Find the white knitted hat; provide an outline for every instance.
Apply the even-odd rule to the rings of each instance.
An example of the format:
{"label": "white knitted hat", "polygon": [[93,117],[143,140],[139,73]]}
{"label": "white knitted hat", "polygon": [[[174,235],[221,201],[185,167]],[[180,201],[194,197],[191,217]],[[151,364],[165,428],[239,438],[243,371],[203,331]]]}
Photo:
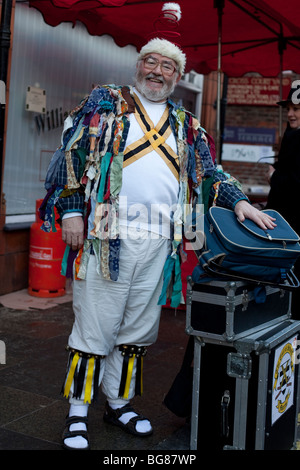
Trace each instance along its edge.
{"label": "white knitted hat", "polygon": [[[145,55],[152,53],[157,53],[172,59],[178,64],[180,74],[184,73],[186,62],[186,56],[177,44],[170,41],[170,37],[177,38],[181,35],[177,32],[173,32],[178,28],[178,23],[181,18],[181,9],[178,3],[165,3],[162,8],[160,16],[155,22],[156,31],[151,34],[152,39],[141,48],[138,58],[138,60],[142,59]],[[163,26],[165,30],[160,30],[158,26]]]}
{"label": "white knitted hat", "polygon": [[175,61],[178,65],[180,74],[184,73],[186,62],[186,56],[182,50],[178,46],[167,40],[158,38],[152,39],[146,44],[142,47],[138,56],[138,61],[144,57],[148,54],[153,53],[157,53],[163,56],[170,58]]}

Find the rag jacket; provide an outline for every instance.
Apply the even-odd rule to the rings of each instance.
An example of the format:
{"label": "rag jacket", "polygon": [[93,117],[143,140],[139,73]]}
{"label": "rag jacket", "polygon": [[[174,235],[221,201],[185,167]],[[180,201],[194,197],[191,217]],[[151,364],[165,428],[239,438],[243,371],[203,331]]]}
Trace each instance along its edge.
{"label": "rag jacket", "polygon": [[[97,257],[98,267],[105,279],[114,281],[118,280],[120,241],[118,219],[119,195],[122,184],[123,159],[130,124],[129,115],[135,111],[134,93],[131,86],[122,87],[110,85],[96,87],[69,115],[65,122],[61,144],[53,156],[48,168],[45,185],[47,194],[40,208],[40,216],[44,221],[42,229],[46,231],[55,230],[54,205],[61,217],[69,213],[80,212],[85,219],[85,239],[83,248],[75,253],[67,246],[62,265],[62,274],[72,277],[72,267],[75,261],[75,275],[77,279],[85,279],[86,267],[91,253]],[[169,296],[173,307],[177,307],[182,300],[180,263],[185,259],[182,243],[184,231],[184,219],[187,213],[186,208],[196,204],[204,204],[205,208],[214,203],[232,209],[238,200],[248,199],[243,193],[238,182],[218,168],[214,160],[214,146],[213,141],[193,115],[169,99],[167,103],[169,112],[169,122],[176,140],[179,165],[179,190],[178,203],[173,222],[172,250],[165,264],[163,288],[159,303],[164,305]],[[93,219],[93,229],[89,230],[89,220]]]}

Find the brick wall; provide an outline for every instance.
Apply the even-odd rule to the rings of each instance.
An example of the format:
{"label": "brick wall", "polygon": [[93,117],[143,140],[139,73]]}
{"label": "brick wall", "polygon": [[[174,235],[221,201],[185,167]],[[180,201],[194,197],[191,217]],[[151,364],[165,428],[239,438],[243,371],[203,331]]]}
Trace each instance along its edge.
{"label": "brick wall", "polygon": [[241,164],[240,162],[224,161],[222,164],[223,170],[231,174],[243,184],[248,185],[260,185],[264,186],[268,184],[267,178],[268,166],[270,165],[263,163],[257,163],[245,162]]}
{"label": "brick wall", "polygon": [[[280,121],[279,107],[277,105],[271,106],[253,106],[227,105],[225,117],[225,126],[267,128],[276,128],[275,145],[272,147],[276,155],[280,146],[280,137],[279,133]],[[224,170],[230,173],[238,179],[242,184],[251,185],[268,185],[267,177],[268,165],[265,160],[260,163],[242,162],[244,163],[222,160],[222,165]],[[283,134],[286,126],[286,112],[283,108],[282,115],[282,132]],[[291,81],[299,79],[298,75],[290,75]]]}
{"label": "brick wall", "polygon": [[[257,106],[250,106],[228,105],[226,109],[225,122],[225,126],[264,128],[276,128],[276,135],[275,139],[276,143],[273,147],[276,156],[279,145],[279,110],[278,106],[271,107]],[[267,177],[268,165],[265,160],[259,163],[245,162],[239,162],[222,160],[222,166],[224,170],[237,178],[242,184],[248,185],[268,185]],[[283,130],[284,132],[286,120],[286,112],[283,110]]]}

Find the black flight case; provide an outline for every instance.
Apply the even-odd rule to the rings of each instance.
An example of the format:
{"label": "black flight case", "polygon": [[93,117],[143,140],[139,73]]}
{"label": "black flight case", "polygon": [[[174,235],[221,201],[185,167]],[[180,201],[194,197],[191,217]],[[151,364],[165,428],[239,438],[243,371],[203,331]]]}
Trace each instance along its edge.
{"label": "black flight case", "polygon": [[186,329],[187,333],[194,336],[194,366],[190,450],[289,450],[296,447],[299,378],[298,339],[300,328],[300,321],[292,320],[290,310],[291,295],[288,291],[268,286],[262,288],[258,285],[241,282],[213,281],[205,283],[195,284],[188,278],[187,288]]}

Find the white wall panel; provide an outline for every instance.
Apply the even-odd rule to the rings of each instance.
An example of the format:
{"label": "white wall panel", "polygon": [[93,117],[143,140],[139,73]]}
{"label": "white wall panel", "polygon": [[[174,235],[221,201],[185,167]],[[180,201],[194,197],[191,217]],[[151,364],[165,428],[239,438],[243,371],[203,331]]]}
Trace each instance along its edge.
{"label": "white wall panel", "polygon": [[[6,201],[7,216],[35,213],[35,201],[45,196],[44,183],[45,173],[52,154],[59,145],[62,126],[56,122],[56,112],[60,122],[60,116],[76,106],[84,96],[90,92],[92,85],[114,83],[120,85],[133,84],[137,53],[134,46],[118,47],[110,36],[90,36],[83,25],[77,23],[74,29],[71,23],[65,23],[53,28],[45,23],[40,13],[26,4],[18,3],[16,5],[11,74],[9,88],[10,96],[9,101],[4,176],[4,190]],[[42,116],[25,110],[26,91],[28,86],[37,86],[46,90],[47,114]],[[192,111],[199,115],[201,94],[198,86],[191,90],[191,85],[184,82],[178,91],[178,99]],[[44,128],[39,130],[35,120],[43,116]],[[55,116],[52,124],[52,112]],[[194,109],[190,108],[194,103]]]}
{"label": "white wall panel", "polygon": [[[136,57],[136,49],[131,46],[120,48],[116,46],[112,38],[108,36],[96,37],[90,36],[83,25],[78,24],[73,29],[71,24],[65,23],[54,28],[45,24],[40,13],[24,4],[16,4],[16,10],[11,73],[6,148],[5,153],[4,190],[6,201],[7,215],[27,214],[35,212],[35,200],[45,196],[43,181],[49,160],[60,142],[61,126],[56,127],[56,109],[59,116],[77,105],[84,96],[90,91],[93,84],[104,83],[131,84]],[[38,86],[46,90],[47,112],[44,116],[45,128],[39,132],[36,123],[37,113],[25,111],[25,103],[27,86]],[[51,111],[54,112],[54,127],[51,121]]]}

